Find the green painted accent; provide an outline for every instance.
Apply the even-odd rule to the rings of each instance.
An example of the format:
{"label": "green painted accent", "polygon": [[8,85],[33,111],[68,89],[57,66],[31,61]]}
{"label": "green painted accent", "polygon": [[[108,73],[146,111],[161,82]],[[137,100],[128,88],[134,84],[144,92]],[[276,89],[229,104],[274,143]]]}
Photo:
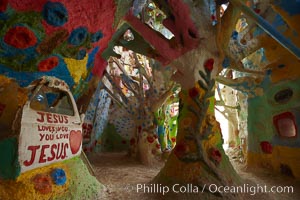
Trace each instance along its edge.
{"label": "green painted accent", "polygon": [[[129,142],[123,138],[118,134],[113,124],[108,123],[102,134],[100,138],[101,142],[101,145],[97,145],[97,151],[106,152],[117,152],[121,151],[128,150],[129,146]],[[125,140],[126,142],[126,144],[124,144],[123,145],[122,140]]]}
{"label": "green painted accent", "polygon": [[177,116],[173,116],[175,117],[171,117],[168,122],[169,126],[169,128],[172,128],[172,131],[169,132],[169,136],[172,137],[176,137],[177,133],[178,124],[177,120]]}
{"label": "green painted accent", "polygon": [[20,166],[18,160],[18,146],[17,139],[15,138],[10,138],[0,141],[0,161],[1,159],[0,166],[0,177],[4,179],[16,179],[20,174]]}
{"label": "green painted accent", "polygon": [[214,114],[215,110],[215,97],[213,96],[208,99],[210,102],[209,106],[208,111],[210,114]]}
{"label": "green painted accent", "polygon": [[164,126],[165,118],[165,108],[164,110],[161,106],[154,114],[155,115],[155,119],[154,119],[156,124],[159,125]]}

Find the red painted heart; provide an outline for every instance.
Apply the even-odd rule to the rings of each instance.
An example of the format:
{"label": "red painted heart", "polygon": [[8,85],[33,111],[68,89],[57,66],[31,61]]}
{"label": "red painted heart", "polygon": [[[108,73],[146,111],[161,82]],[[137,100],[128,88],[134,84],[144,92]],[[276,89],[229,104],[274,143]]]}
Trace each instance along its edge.
{"label": "red painted heart", "polygon": [[70,133],[69,141],[72,154],[76,154],[79,150],[81,146],[82,140],[82,135],[80,130],[74,131],[76,130],[72,130]]}

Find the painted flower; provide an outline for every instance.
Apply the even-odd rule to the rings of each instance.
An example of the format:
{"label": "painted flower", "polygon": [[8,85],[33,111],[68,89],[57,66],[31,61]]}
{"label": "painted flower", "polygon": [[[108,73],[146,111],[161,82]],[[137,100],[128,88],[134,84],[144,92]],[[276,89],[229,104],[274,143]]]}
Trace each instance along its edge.
{"label": "painted flower", "polygon": [[139,126],[137,127],[138,133],[141,133],[142,129],[142,126]]}
{"label": "painted flower", "polygon": [[156,148],[159,149],[161,148],[161,145],[160,144],[156,144]]}
{"label": "painted flower", "polygon": [[266,141],[262,141],[261,143],[260,141],[260,145],[263,152],[267,154],[271,154],[273,149],[272,146],[272,144],[270,142]]}
{"label": "painted flower", "polygon": [[232,33],[231,37],[233,40],[237,40],[238,36],[238,32],[234,30]]}
{"label": "painted flower", "polygon": [[42,194],[47,194],[51,192],[52,192],[52,185],[50,176],[49,176],[45,174],[37,174],[33,179],[34,186],[35,190],[36,190]]}
{"label": "painted flower", "polygon": [[0,3],[0,12],[4,12],[6,9],[8,4],[8,0],[1,0]]}
{"label": "painted flower", "polygon": [[102,37],[103,39],[103,33],[100,31],[98,31],[92,34],[91,35],[91,42],[93,43],[99,41]]}
{"label": "painted flower", "polygon": [[174,149],[174,153],[178,158],[182,158],[183,156],[189,152],[189,148],[188,144],[184,143],[186,142],[180,141],[182,142],[177,143]]}
{"label": "painted flower", "polygon": [[134,145],[135,143],[135,138],[131,138],[130,141],[130,145]]}
{"label": "painted flower", "polygon": [[7,32],[4,37],[4,42],[16,48],[23,49],[33,46],[37,43],[37,39],[35,35],[31,30],[26,27],[22,26],[15,26],[17,27],[10,28]]}
{"label": "painted flower", "polygon": [[173,143],[177,142],[176,141],[176,137],[171,137],[172,144]]}
{"label": "painted flower", "polygon": [[65,184],[67,179],[66,176],[65,171],[63,169],[57,168],[55,169],[51,172],[51,176],[53,181],[56,185],[63,185]]}
{"label": "painted flower", "polygon": [[192,87],[194,88],[189,89],[189,95],[191,98],[195,98],[198,97],[199,93],[197,89],[198,88]]}
{"label": "painted flower", "polygon": [[210,159],[216,163],[217,164],[219,164],[220,163],[222,159],[222,155],[220,151],[216,148],[212,147],[209,151],[210,152],[209,155]]}
{"label": "painted flower", "polygon": [[214,60],[215,59],[211,58],[207,60],[206,60],[204,64],[205,70],[209,72],[211,72],[213,70]]}
{"label": "painted flower", "polygon": [[65,24],[68,20],[68,14],[67,10],[63,4],[59,2],[52,2],[48,1],[44,6],[42,13],[44,20],[49,24],[53,26],[61,26]]}
{"label": "painted flower", "polygon": [[147,136],[147,140],[149,143],[153,143],[155,139],[155,138],[151,136]]}
{"label": "painted flower", "polygon": [[79,27],[75,29],[71,32],[71,33],[68,39],[68,43],[75,46],[78,46],[82,45],[85,41],[88,35],[88,32],[86,27]]}
{"label": "painted flower", "polygon": [[54,56],[53,56],[51,57],[50,57],[46,59],[41,61],[38,65],[38,70],[41,72],[47,72],[54,68],[54,67],[58,66],[59,62],[59,61],[58,57]]}

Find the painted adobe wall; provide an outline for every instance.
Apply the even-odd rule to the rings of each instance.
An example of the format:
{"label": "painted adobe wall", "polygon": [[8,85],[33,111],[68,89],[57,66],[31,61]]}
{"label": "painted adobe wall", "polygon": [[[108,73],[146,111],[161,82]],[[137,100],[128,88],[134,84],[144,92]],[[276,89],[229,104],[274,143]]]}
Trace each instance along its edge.
{"label": "painted adobe wall", "polygon": [[[260,166],[268,168],[277,172],[296,177],[300,177],[300,157],[299,153],[300,143],[299,131],[300,119],[300,79],[299,60],[285,49],[277,42],[269,37],[260,36],[259,29],[256,29],[256,34],[265,50],[265,55],[268,62],[265,79],[257,88],[263,88],[263,93],[259,96],[250,96],[248,100],[248,151],[247,160],[248,166]],[[276,11],[275,15],[271,15],[267,17],[272,25],[291,42],[299,48],[300,44],[300,40],[299,36],[300,30],[299,22],[300,16],[300,2],[296,0],[288,1],[275,0],[272,8]],[[296,132],[296,137],[283,137],[282,132],[292,132]]]}
{"label": "painted adobe wall", "polygon": [[[248,166],[260,166],[272,169],[277,172],[280,172],[288,175],[292,175],[296,177],[300,177],[300,157],[299,153],[300,149],[300,138],[299,134],[300,118],[300,80],[299,78],[295,80],[283,80],[275,84],[271,83],[267,79],[263,82],[262,87],[264,91],[263,95],[248,99],[248,151],[247,162]],[[282,137],[276,127],[276,119],[274,117],[286,112],[291,113],[295,121],[296,130],[297,132],[295,137],[287,138],[289,137]],[[280,103],[276,102],[275,98],[276,94],[279,95],[278,92],[289,88],[293,91],[293,96],[286,102]],[[288,129],[289,126],[284,129]]]}

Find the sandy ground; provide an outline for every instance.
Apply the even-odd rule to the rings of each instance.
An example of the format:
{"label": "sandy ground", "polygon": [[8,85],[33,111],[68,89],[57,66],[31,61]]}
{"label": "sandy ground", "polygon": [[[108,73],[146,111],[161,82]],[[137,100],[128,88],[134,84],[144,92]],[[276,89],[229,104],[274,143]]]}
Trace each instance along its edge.
{"label": "sandy ground", "polygon": [[[128,200],[167,199],[183,199],[180,197],[167,198],[160,193],[155,195],[141,192],[137,192],[138,184],[147,184],[154,178],[163,166],[163,163],[157,165],[153,167],[147,167],[130,158],[124,153],[102,153],[100,154],[89,155],[89,159],[92,164],[96,176],[99,181],[106,186],[106,189],[101,198],[101,199],[114,200],[120,200],[124,199]],[[243,164],[239,163],[236,159],[232,159],[232,163],[239,174],[246,183],[244,184],[265,186],[269,188],[273,186],[293,186],[293,193],[259,193],[254,195],[250,195],[250,191],[246,194],[241,194],[241,199],[270,200],[274,199],[277,200],[300,200],[300,180],[280,175],[275,175],[260,169],[246,169]]]}

